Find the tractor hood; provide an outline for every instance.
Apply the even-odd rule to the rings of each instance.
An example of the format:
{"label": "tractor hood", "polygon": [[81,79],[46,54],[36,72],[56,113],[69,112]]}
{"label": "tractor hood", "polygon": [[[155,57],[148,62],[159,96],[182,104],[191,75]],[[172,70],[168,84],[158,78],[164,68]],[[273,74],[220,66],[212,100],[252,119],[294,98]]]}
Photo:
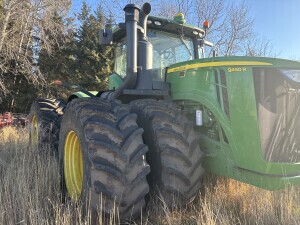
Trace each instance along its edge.
{"label": "tractor hood", "polygon": [[[296,163],[300,162],[300,126],[300,62],[280,59],[251,57],[219,57],[217,58],[211,58],[200,60],[195,60],[172,65],[168,70],[169,76],[177,72],[177,76],[183,77],[187,74],[191,74],[193,70],[196,71],[203,68],[205,70],[224,70],[228,75],[228,81],[231,77],[238,76],[249,75],[253,77],[253,97],[256,103],[256,115],[258,124],[261,150],[263,159],[270,162],[292,163]],[[234,110],[230,104],[224,108],[228,115]],[[234,93],[229,96],[230,91],[227,86],[228,91],[228,101],[231,102],[230,98],[235,100]],[[221,86],[226,86],[223,82]]]}
{"label": "tractor hood", "polygon": [[188,61],[171,65],[167,73],[167,80],[171,85],[172,99],[178,103],[185,102],[184,108],[194,104],[192,109],[201,109],[206,117],[203,117],[204,126],[200,128],[201,138],[200,144],[207,157],[204,164],[206,171],[234,178],[267,189],[276,189],[284,187],[287,182],[300,184],[300,164],[300,62],[281,59],[250,57],[217,57]]}
{"label": "tractor hood", "polygon": [[[211,58],[199,59],[178,63],[171,65],[167,72],[170,73],[180,71],[185,71],[200,68],[205,68],[210,67],[208,68],[219,67],[226,67],[228,71],[232,68],[229,67],[236,68],[232,70],[238,70],[238,66],[272,66],[284,68],[299,68],[300,62],[293,61],[289,60],[280,59],[264,57],[251,57],[237,56],[232,57],[217,57]],[[238,72],[240,71],[235,71]]]}

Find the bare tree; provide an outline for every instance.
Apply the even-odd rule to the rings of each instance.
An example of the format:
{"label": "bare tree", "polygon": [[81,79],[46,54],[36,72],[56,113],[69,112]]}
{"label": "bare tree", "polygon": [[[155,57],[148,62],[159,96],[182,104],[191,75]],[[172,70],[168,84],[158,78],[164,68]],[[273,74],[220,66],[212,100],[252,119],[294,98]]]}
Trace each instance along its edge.
{"label": "bare tree", "polygon": [[231,5],[228,11],[228,17],[229,23],[224,23],[224,29],[225,35],[223,53],[225,55],[232,55],[241,52],[241,47],[242,43],[246,41],[250,38],[252,37],[253,31],[253,21],[249,16],[249,9],[245,3],[244,1],[241,5]]}
{"label": "bare tree", "polygon": [[225,18],[226,18],[224,1],[222,0],[212,0],[208,2],[209,1],[201,0],[195,0],[194,5],[194,12],[195,16],[193,22],[196,26],[201,27],[203,22],[207,19],[210,23],[210,27],[211,26],[210,32],[213,33],[218,30],[223,26]]}
{"label": "bare tree", "polygon": [[245,51],[245,55],[249,56],[266,57],[276,57],[277,55],[278,54],[274,52],[273,47],[270,41],[266,39],[258,37],[254,37],[246,43],[245,43],[244,47]]}
{"label": "bare tree", "polygon": [[225,55],[242,54],[243,48],[242,49],[243,44],[253,37],[253,21],[249,14],[249,8],[245,2],[243,2],[240,4],[235,4],[225,5],[224,1],[220,0],[204,1],[206,0],[195,0],[197,6],[195,9],[195,16],[196,14],[195,23],[199,26],[203,21],[208,20],[211,24],[208,37],[212,42],[213,41],[218,49],[220,55]]}
{"label": "bare tree", "polygon": [[[100,0],[100,4],[102,7],[105,15],[109,16],[115,21],[119,22],[124,20],[124,10],[123,12],[124,7],[128,4],[134,4],[140,7],[146,2],[143,0]],[[153,1],[149,0],[148,2],[152,2]],[[107,19],[108,21],[108,18]]]}
{"label": "bare tree", "polygon": [[167,18],[173,18],[173,17],[178,11],[178,5],[174,1],[172,2],[167,0],[163,0],[158,3],[154,3],[153,8],[157,9],[151,12],[152,15],[154,15]]}
{"label": "bare tree", "polygon": [[152,5],[154,5],[154,11],[153,9],[152,15],[161,16],[167,18],[172,18],[179,12],[183,13],[184,14],[186,19],[189,20],[190,20],[190,18],[192,7],[194,3],[194,1],[192,0],[173,0],[175,1],[161,0],[163,1],[156,2]]}
{"label": "bare tree", "polygon": [[[40,48],[45,48],[51,55],[51,48],[57,41],[56,37],[61,40],[62,36],[67,37],[65,28],[61,23],[56,23],[53,19],[54,14],[57,14],[62,17],[66,17],[71,5],[71,0],[63,0],[59,1],[53,0],[7,0],[1,2],[2,4],[0,10],[0,45],[0,95],[6,95],[8,91],[7,87],[9,82],[21,82],[16,78],[21,75],[31,82],[36,83],[44,83],[45,81],[41,73],[39,73],[38,67],[35,67],[37,55]],[[49,39],[49,32],[51,32],[51,39]]]}

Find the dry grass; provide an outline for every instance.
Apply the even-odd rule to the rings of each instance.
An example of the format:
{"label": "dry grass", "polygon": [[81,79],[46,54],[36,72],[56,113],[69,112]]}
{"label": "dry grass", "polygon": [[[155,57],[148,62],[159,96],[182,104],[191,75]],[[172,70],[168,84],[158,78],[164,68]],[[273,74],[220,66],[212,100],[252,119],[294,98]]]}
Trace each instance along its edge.
{"label": "dry grass", "polygon": [[[89,216],[83,216],[81,205],[67,201],[63,201],[60,189],[60,179],[58,166],[56,161],[52,156],[45,154],[39,154],[28,147],[28,135],[27,130],[16,130],[12,128],[0,129],[0,224],[6,225],[25,224],[37,225],[46,224],[58,224],[67,225],[71,224],[86,225],[92,224]],[[167,209],[159,199],[151,200],[146,210],[141,218],[130,224],[149,225],[198,225],[203,224],[207,225],[226,224],[261,224],[265,225],[288,224],[300,224],[300,189],[296,187],[280,191],[271,192],[228,179],[206,177],[205,190],[196,197],[195,201],[184,208],[176,209]],[[116,212],[108,223],[102,219],[95,224],[119,224]],[[217,182],[214,186],[209,184]]]}

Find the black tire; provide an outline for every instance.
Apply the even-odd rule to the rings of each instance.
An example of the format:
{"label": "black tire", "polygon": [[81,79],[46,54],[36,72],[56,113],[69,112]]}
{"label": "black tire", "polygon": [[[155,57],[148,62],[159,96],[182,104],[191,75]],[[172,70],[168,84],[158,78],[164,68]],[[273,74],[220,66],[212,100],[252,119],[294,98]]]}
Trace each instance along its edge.
{"label": "black tire", "polygon": [[150,188],[156,193],[155,189],[158,188],[160,199],[163,198],[164,202],[170,207],[175,206],[180,206],[189,202],[193,199],[201,187],[204,171],[201,164],[203,154],[200,150],[198,136],[193,128],[193,124],[188,120],[183,111],[178,109],[174,104],[164,101],[160,101],[149,99],[144,99],[131,102],[131,111],[138,115],[138,125],[144,129],[143,139],[145,143],[149,148],[147,155],[147,160],[151,168],[151,172],[149,178]]}
{"label": "black tire", "polygon": [[[115,206],[117,206],[121,220],[128,220],[137,217],[145,205],[145,197],[149,191],[149,187],[145,176],[150,172],[150,168],[145,159],[145,155],[148,150],[147,146],[143,144],[142,136],[143,130],[137,126],[136,119],[137,116],[129,112],[129,106],[120,104],[115,101],[109,101],[98,98],[84,99],[74,99],[68,105],[62,120],[59,143],[59,159],[61,167],[65,192],[71,197],[65,182],[66,176],[65,159],[66,145],[68,138],[68,134],[75,132],[80,144],[83,166],[82,188],[78,197],[84,203],[88,203],[90,208],[93,213],[100,210],[105,214],[109,214],[113,212]],[[105,203],[101,204],[101,197]]]}
{"label": "black tire", "polygon": [[[38,145],[38,148],[42,151],[46,145],[53,149],[55,154],[57,153],[60,124],[60,121],[65,109],[66,104],[62,100],[56,99],[52,99],[46,98],[48,99],[38,99],[33,102],[31,106],[29,117],[30,127],[30,145]],[[37,118],[38,124],[37,130],[35,131],[33,120],[35,118]],[[37,140],[33,141],[34,132],[37,132]],[[36,141],[38,143],[32,143]]]}

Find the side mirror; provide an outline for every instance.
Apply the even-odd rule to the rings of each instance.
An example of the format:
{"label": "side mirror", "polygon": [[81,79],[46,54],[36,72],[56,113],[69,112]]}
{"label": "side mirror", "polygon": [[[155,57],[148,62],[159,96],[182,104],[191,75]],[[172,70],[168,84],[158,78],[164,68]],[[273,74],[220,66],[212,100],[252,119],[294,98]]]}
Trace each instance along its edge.
{"label": "side mirror", "polygon": [[214,47],[214,44],[213,43],[206,40],[204,40],[204,45],[208,46],[212,48]]}
{"label": "side mirror", "polygon": [[113,42],[113,34],[111,29],[101,29],[99,33],[99,44],[102,45],[111,45]]}
{"label": "side mirror", "polygon": [[214,44],[213,43],[203,39],[199,39],[201,40],[198,40],[198,44],[201,48],[207,46],[213,48],[214,46]]}

